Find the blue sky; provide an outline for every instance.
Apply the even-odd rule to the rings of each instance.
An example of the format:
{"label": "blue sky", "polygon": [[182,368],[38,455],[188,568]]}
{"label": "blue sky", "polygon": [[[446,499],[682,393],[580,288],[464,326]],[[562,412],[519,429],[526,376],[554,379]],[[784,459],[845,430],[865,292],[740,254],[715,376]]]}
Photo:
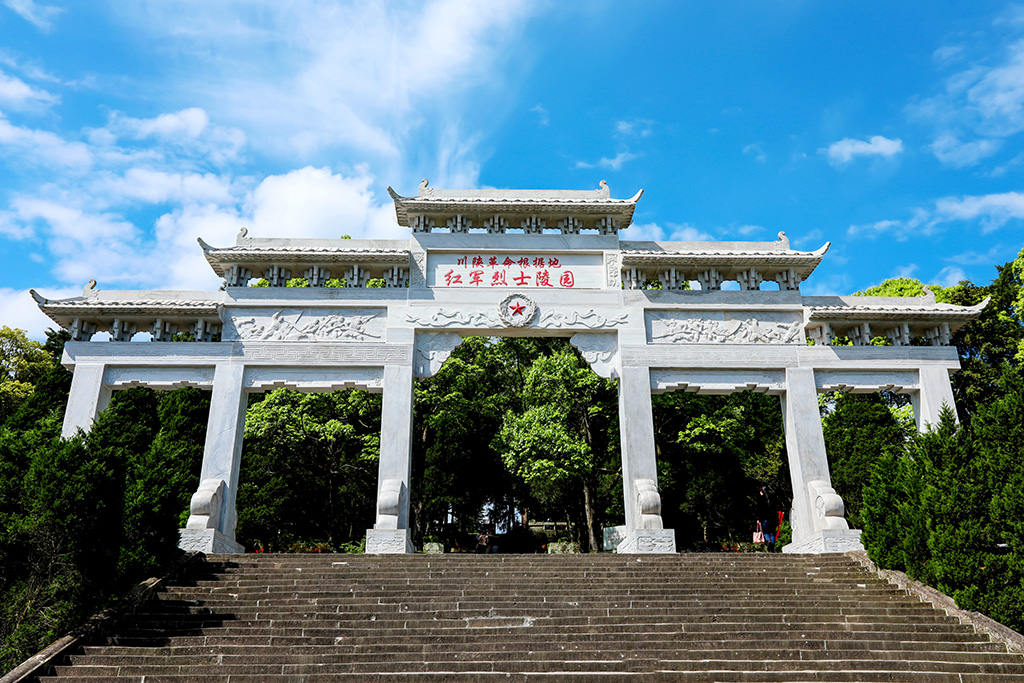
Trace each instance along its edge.
{"label": "blue sky", "polygon": [[618,198],[646,190],[626,239],[772,240],[784,230],[796,248],[813,249],[831,240],[831,252],[802,290],[809,294],[846,294],[901,274],[944,285],[966,278],[985,284],[1024,246],[1024,4],[986,1],[647,0],[640,2],[469,1],[189,0],[92,1],[0,0],[0,323],[27,328],[37,339],[48,324],[26,294],[32,286],[52,296],[75,296],[92,276],[102,289],[217,288],[196,244],[197,235],[216,245],[230,245],[242,224],[255,236],[334,237],[401,237],[385,187],[413,195],[422,176],[435,187],[594,188],[605,178]]}

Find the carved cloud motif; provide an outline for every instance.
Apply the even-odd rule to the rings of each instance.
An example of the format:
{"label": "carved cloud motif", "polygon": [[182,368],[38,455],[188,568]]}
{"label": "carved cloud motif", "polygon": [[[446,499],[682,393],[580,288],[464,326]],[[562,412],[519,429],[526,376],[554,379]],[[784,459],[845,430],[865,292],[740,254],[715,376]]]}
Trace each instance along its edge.
{"label": "carved cloud motif", "polygon": [[723,320],[703,318],[654,318],[655,325],[652,329],[652,341],[656,343],[687,344],[725,343],[730,344],[752,344],[756,343],[777,344],[800,343],[803,338],[803,325],[799,320],[792,323],[760,320],[749,317],[745,319],[737,319],[725,314]]}
{"label": "carved cloud motif", "polygon": [[334,314],[306,317],[303,311],[287,314],[278,310],[268,318],[254,317],[234,321],[239,339],[245,341],[342,341],[355,342],[379,340],[381,335],[372,333],[367,329],[368,323],[380,314],[347,316]]}

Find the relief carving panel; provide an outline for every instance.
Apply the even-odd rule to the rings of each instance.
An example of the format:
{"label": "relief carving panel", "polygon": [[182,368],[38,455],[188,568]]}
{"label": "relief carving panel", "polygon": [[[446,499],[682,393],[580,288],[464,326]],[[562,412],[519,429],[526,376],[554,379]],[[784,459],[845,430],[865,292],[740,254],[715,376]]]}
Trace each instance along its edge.
{"label": "relief carving panel", "polygon": [[758,313],[740,312],[650,312],[645,315],[649,342],[655,344],[804,344],[803,317],[797,313]]}
{"label": "relief carving panel", "polygon": [[311,341],[362,342],[383,341],[386,322],[385,309],[318,309],[288,308],[270,312],[265,309],[232,308],[225,324],[223,336],[224,340],[259,341]]}

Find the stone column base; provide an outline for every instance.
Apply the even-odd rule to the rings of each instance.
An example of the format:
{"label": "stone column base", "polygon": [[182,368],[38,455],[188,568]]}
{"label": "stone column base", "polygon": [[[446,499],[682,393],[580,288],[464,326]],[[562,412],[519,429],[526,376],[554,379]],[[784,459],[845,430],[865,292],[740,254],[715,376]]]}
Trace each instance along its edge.
{"label": "stone column base", "polygon": [[782,552],[787,553],[819,554],[832,553],[842,553],[859,550],[864,550],[860,537],[862,532],[858,529],[823,529],[803,539],[798,543],[792,543],[783,547]]}
{"label": "stone column base", "polygon": [[674,529],[639,529],[628,532],[623,540],[617,545],[616,552],[620,554],[667,554],[676,552]]}
{"label": "stone column base", "polygon": [[409,529],[367,529],[365,554],[406,554],[415,552]]}
{"label": "stone column base", "polygon": [[185,528],[179,530],[179,540],[178,547],[187,551],[199,551],[205,553],[223,553],[240,554],[245,552],[245,547],[214,529],[195,529]]}

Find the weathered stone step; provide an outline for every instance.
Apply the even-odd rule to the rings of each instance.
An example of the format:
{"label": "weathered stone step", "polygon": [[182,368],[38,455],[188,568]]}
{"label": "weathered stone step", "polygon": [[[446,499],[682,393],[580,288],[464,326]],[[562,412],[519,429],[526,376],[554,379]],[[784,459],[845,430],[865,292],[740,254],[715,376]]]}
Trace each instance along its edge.
{"label": "weathered stone step", "polygon": [[[973,683],[1016,683],[1024,680],[1024,676],[1016,674],[909,672],[880,669],[848,672],[834,671],[824,672],[817,670],[779,672],[765,671],[699,671],[605,672],[599,673],[582,671],[578,672],[555,670],[528,673],[496,671],[453,672],[447,671],[404,673],[346,673],[344,680],[362,683],[500,683],[534,683],[539,681],[585,683],[816,683],[824,681],[832,683]],[[226,675],[205,673],[197,675],[173,676],[74,676],[81,683],[338,683],[337,674],[319,673],[272,676]],[[40,677],[41,682],[64,682],[68,678]]]}
{"label": "weathered stone step", "polygon": [[108,647],[90,646],[63,661],[52,680],[205,683],[364,681],[373,683],[427,681],[442,683],[640,681],[837,681],[1024,681],[1024,658],[1007,654],[1005,648],[843,557],[748,555],[636,557],[597,555],[565,557],[525,556],[216,556],[203,571],[184,578],[120,623]]}
{"label": "weathered stone step", "polygon": [[[207,646],[163,647],[85,646],[82,654],[71,657],[108,657],[112,660],[131,659],[145,657],[167,658],[174,657],[280,657],[284,655],[313,658],[354,655],[381,656],[416,656],[456,651],[497,653],[527,651],[534,652],[580,650],[612,651],[624,641],[617,639],[573,635],[565,640],[540,636],[481,640],[410,642],[356,645],[343,642],[329,645],[297,645],[285,648],[259,645],[226,645],[215,648]],[[775,638],[770,649],[765,649],[762,638],[723,639],[714,634],[710,638],[699,639],[689,635],[681,636],[678,632],[669,634],[650,634],[647,639],[630,641],[627,654],[643,650],[684,651],[697,658],[703,657],[706,651],[746,652],[753,649],[772,657],[799,657],[802,653],[846,651],[853,652],[872,650],[886,656],[900,657],[903,652],[917,650],[943,656],[980,654],[1005,656],[1006,650],[1002,644],[982,640],[983,636],[971,633],[973,640],[947,641],[919,639],[915,640],[839,639]],[[470,642],[476,647],[458,649],[457,645]]]}
{"label": "weathered stone step", "polygon": [[[78,675],[125,676],[198,675],[215,671],[227,675],[266,675],[381,673],[447,671],[455,672],[506,671],[526,672],[551,670],[551,660],[522,659],[506,660],[469,660],[453,658],[444,661],[425,660],[328,663],[227,664],[114,666],[57,667],[57,677],[70,677]],[[660,670],[753,672],[758,671],[801,671],[807,668],[809,660],[722,660],[716,659],[658,660],[651,658],[585,658],[576,653],[567,653],[565,658],[557,662],[557,667],[564,671],[650,671],[656,664]],[[885,661],[884,668],[889,671],[906,672],[1009,674],[1024,674],[1024,664],[949,662],[909,658]],[[829,658],[813,660],[816,670],[834,672],[872,671],[881,668],[876,659]]]}
{"label": "weathered stone step", "polygon": [[[689,650],[680,648],[622,651],[607,647],[596,648],[591,644],[577,644],[556,649],[537,649],[529,647],[501,650],[440,650],[436,648],[410,652],[398,652],[382,649],[376,652],[354,651],[337,651],[300,655],[281,650],[271,654],[246,654],[226,655],[222,653],[163,655],[76,655],[69,658],[69,663],[79,667],[202,666],[279,665],[284,660],[297,665],[418,662],[423,661],[559,661],[570,657],[576,660],[601,661],[635,660],[688,661],[752,661],[756,660],[827,661],[835,659],[856,659],[867,649],[782,649],[774,647],[768,650],[751,643],[749,647],[742,649]],[[1006,652],[918,651],[906,650],[873,651],[872,657],[877,660],[922,661],[952,663],[1005,664]]]}

